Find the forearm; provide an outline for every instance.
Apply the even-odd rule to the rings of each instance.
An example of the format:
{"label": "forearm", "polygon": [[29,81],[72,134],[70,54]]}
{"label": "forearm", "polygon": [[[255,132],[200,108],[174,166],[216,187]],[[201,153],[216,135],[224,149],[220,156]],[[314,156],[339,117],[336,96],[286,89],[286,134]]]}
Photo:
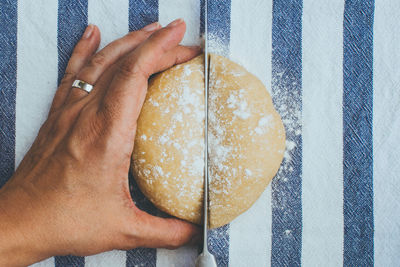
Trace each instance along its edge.
{"label": "forearm", "polygon": [[[0,190],[0,266],[25,266],[46,258],[49,256],[45,249],[46,245],[41,240],[40,233],[37,233],[37,227],[34,226],[35,222],[27,218],[28,217],[24,210],[30,205],[26,197],[16,189],[14,190]],[[19,204],[17,203],[23,203],[23,205]]]}

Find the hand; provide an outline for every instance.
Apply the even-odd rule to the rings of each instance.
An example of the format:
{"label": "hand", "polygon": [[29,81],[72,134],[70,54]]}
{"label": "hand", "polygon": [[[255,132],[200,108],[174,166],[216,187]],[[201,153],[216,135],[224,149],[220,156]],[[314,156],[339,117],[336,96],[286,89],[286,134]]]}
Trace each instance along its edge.
{"label": "hand", "polygon": [[[55,95],[48,118],[41,128],[36,139],[11,179],[0,191],[0,265],[21,264],[25,265],[55,255],[90,255],[113,249],[130,249],[138,247],[158,247],[175,248],[189,242],[199,235],[199,229],[195,226],[177,219],[165,219],[152,216],[138,209],[134,204],[130,196],[128,181],[128,175],[138,117],[145,98],[149,75],[164,70],[176,64],[184,62],[198,55],[200,51],[198,47],[185,47],[179,45],[185,31],[185,23],[180,19],[163,29],[156,23],[135,32],[131,32],[122,38],[111,43],[99,52],[95,53],[100,41],[100,32],[96,26],[90,25],[75,48],[70,60],[64,77]],[[94,85],[93,91],[89,94],[79,88],[71,88],[72,83],[76,78]]]}

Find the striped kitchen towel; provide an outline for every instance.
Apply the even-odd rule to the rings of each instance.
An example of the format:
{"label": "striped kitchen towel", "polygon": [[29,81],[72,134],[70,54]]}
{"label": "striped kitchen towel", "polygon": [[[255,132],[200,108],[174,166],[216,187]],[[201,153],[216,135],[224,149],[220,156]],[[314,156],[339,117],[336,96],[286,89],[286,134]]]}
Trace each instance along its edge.
{"label": "striped kitchen towel", "polygon": [[[244,66],[264,83],[273,97],[274,104],[283,119],[287,135],[286,153],[281,168],[271,184],[252,208],[228,225],[213,231],[210,236],[210,246],[220,266],[400,266],[400,151],[397,147],[400,137],[400,36],[398,28],[400,17],[400,0],[208,0],[209,32],[214,45],[213,50],[228,57]],[[187,32],[183,44],[199,44],[199,37],[204,29],[204,0],[121,0],[117,1],[95,0],[1,0],[0,8],[0,186],[6,182],[28,149],[47,114],[50,103],[73,48],[88,23],[97,24],[102,32],[101,46],[126,33],[158,20],[164,25],[175,18],[182,17],[187,23]],[[192,266],[198,252],[193,246],[173,250],[140,248],[129,251],[113,251],[89,257],[56,257],[43,261],[35,266]],[[154,207],[134,189],[133,196],[141,208],[154,213]]]}

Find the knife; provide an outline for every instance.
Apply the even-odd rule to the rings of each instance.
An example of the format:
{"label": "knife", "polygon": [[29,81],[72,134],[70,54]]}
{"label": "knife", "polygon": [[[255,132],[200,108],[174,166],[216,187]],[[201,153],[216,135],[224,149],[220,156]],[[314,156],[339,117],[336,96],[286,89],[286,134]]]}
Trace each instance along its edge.
{"label": "knife", "polygon": [[203,218],[203,251],[196,260],[196,267],[217,267],[216,261],[214,255],[208,251],[208,182],[209,178],[208,165],[208,88],[209,65],[208,44],[208,17],[207,0],[205,0],[204,19],[205,23],[204,38],[204,68],[205,90],[204,100],[205,105],[204,136],[204,179],[203,202],[204,213]]}

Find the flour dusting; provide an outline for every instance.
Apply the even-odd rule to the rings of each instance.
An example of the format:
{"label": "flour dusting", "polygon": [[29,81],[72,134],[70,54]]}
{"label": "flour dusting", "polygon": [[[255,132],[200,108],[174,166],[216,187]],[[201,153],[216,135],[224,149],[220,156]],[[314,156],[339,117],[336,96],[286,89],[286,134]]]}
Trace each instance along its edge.
{"label": "flour dusting", "polygon": [[233,109],[233,114],[238,117],[242,119],[247,119],[251,116],[250,109],[249,109],[247,101],[244,100],[244,89],[240,89],[238,93],[232,92],[232,93],[227,100],[227,107]]}
{"label": "flour dusting", "polygon": [[[137,158],[134,165],[142,179],[156,192],[151,201],[155,201],[162,195],[159,205],[169,205],[169,213],[182,218],[189,216],[197,218],[202,211],[188,206],[187,201],[194,201],[201,205],[204,171],[204,86],[199,79],[193,82],[193,77],[204,77],[203,66],[196,64],[180,64],[159,79],[168,79],[168,82],[161,82],[156,94],[149,94],[146,105],[150,106],[146,123],[149,131],[138,134],[139,142],[150,144],[155,150],[136,154]],[[269,136],[281,125],[276,123],[275,114],[267,108],[268,102],[263,107],[263,100],[266,95],[260,94],[260,99],[255,99],[252,90],[260,91],[261,87],[238,82],[238,79],[253,79],[244,69],[234,65],[229,65],[229,61],[219,58],[211,61],[209,83],[209,127],[208,138],[210,208],[222,208],[229,213],[235,213],[235,204],[229,204],[241,186],[263,185],[256,189],[262,191],[265,187],[265,155],[269,156],[276,152],[272,148],[268,148]],[[216,39],[211,40],[211,48],[214,44],[213,52],[224,51],[226,47]],[[241,199],[242,203],[249,201],[249,207],[255,200],[248,194]],[[286,145],[288,154],[297,145],[289,140]],[[289,154],[286,159],[291,159]]]}
{"label": "flour dusting", "polygon": [[[173,82],[166,83],[162,83],[165,87],[159,88],[160,94],[148,94],[147,103],[153,107],[155,113],[165,117],[165,120],[159,120],[156,115],[149,118],[155,120],[150,124],[154,127],[150,139],[148,134],[142,134],[139,139],[143,142],[150,142],[158,147],[161,151],[159,155],[152,158],[152,162],[146,161],[143,155],[139,155],[137,162],[142,165],[140,168],[136,167],[140,175],[146,178],[146,183],[152,186],[156,182],[161,184],[166,189],[174,185],[177,189],[174,195],[168,195],[166,202],[177,196],[185,203],[184,199],[198,199],[202,192],[202,181],[197,177],[203,177],[204,167],[203,157],[204,153],[204,90],[201,82],[193,83],[191,80],[193,75],[198,75],[201,79],[204,75],[201,65],[183,64],[175,67],[176,74]],[[171,75],[168,74],[160,79],[167,79]],[[171,166],[178,166],[169,172]],[[180,212],[178,208],[175,209],[176,215]],[[176,169],[180,171],[177,176]],[[173,176],[171,171],[175,173]],[[197,215],[193,212],[193,216]]]}

